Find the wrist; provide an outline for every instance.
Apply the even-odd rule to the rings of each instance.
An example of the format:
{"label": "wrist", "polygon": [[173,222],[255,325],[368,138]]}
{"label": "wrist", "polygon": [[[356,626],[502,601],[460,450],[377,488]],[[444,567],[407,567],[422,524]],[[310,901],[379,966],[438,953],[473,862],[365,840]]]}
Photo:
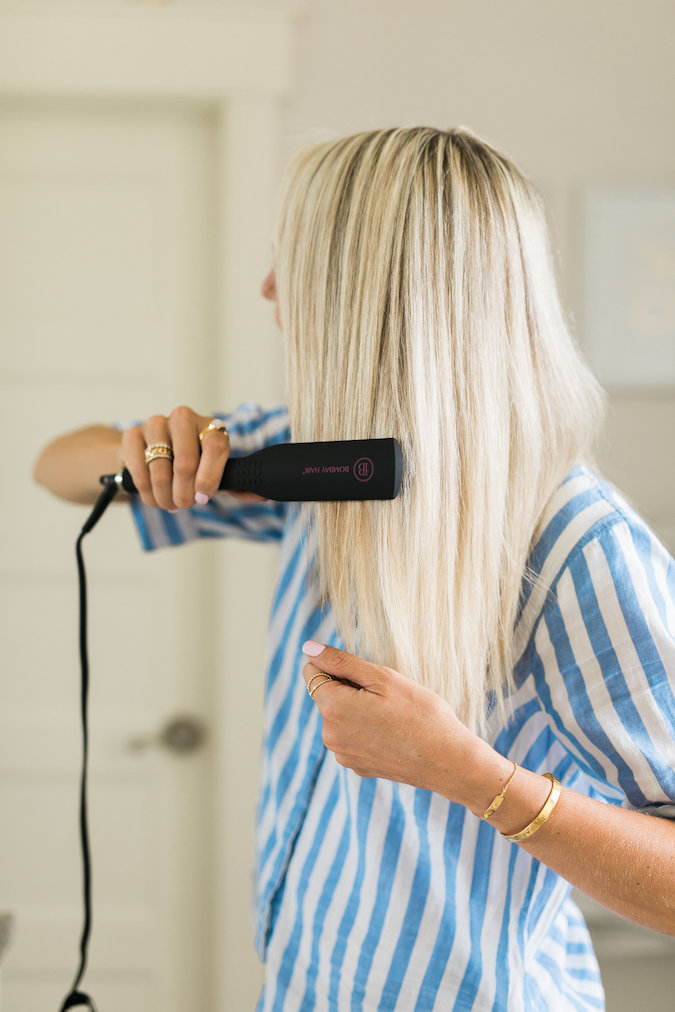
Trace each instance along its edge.
{"label": "wrist", "polygon": [[[462,805],[479,818],[483,815],[495,797],[503,788],[513,772],[513,761],[504,757],[481,738],[467,730],[463,742],[458,742],[456,727],[449,741],[443,742],[438,753],[436,784],[431,788],[451,801]],[[447,756],[453,757],[448,763]]]}
{"label": "wrist", "polygon": [[[514,775],[514,761],[503,756],[482,739],[470,734],[458,759],[452,779],[447,778],[442,792],[449,800],[463,805],[477,818],[482,818],[497,796],[509,785],[502,802],[489,818],[489,824],[496,830],[507,836],[521,831],[536,815],[545,803],[551,788],[551,782],[543,776],[518,766]],[[456,770],[462,770],[461,778],[456,775]]]}
{"label": "wrist", "polygon": [[546,776],[519,767],[514,779],[513,792],[509,791],[508,799],[510,803],[502,806],[489,821],[493,828],[506,837],[522,832],[542,810],[552,792],[552,781]]}
{"label": "wrist", "polygon": [[543,776],[518,766],[514,775],[514,761],[502,755],[484,740],[456,723],[438,736],[430,769],[434,771],[431,781],[424,786],[465,807],[477,818],[481,819],[497,797],[504,789],[511,778],[502,803],[491,814],[488,821],[494,829],[506,836],[520,832],[539,813],[546,802],[551,789],[551,781]]}
{"label": "wrist", "polygon": [[[463,769],[462,780],[458,787],[456,800],[469,810],[476,818],[481,818],[497,796],[501,793],[509,782],[509,792],[519,772],[512,778],[514,771],[514,762],[503,756],[483,740],[476,737],[467,756]],[[489,821],[493,822],[496,815],[496,811]],[[506,794],[504,802],[509,798]]]}

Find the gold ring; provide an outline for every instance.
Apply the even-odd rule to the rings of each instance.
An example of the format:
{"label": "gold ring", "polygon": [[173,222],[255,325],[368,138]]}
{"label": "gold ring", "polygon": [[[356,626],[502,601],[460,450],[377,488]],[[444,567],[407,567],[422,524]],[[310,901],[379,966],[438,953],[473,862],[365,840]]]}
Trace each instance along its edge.
{"label": "gold ring", "polygon": [[[323,680],[317,683],[311,691],[308,684],[308,692],[311,699],[317,690],[317,689],[327,682],[333,680],[333,678],[330,674],[323,672],[318,673],[323,676]],[[312,680],[313,681],[316,676],[310,680],[310,685]]]}
{"label": "gold ring", "polygon": [[156,459],[163,459],[174,460],[174,454],[171,446],[166,443],[156,443],[146,447],[144,455],[146,465]]}
{"label": "gold ring", "polygon": [[209,424],[200,431],[199,436],[200,443],[202,443],[206,435],[210,432],[219,432],[225,435],[229,442],[230,437],[224,422],[222,420],[214,418],[209,423]]}
{"label": "gold ring", "polygon": [[311,678],[307,684],[307,691],[309,692],[311,688],[313,682],[318,678],[327,676],[326,672],[319,671]]}

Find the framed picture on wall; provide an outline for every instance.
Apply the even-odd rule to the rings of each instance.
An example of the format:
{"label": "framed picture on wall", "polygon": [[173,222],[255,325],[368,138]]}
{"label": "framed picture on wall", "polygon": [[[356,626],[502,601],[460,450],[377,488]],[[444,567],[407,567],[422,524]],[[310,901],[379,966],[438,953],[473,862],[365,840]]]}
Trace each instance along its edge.
{"label": "framed picture on wall", "polygon": [[598,379],[608,388],[675,387],[675,188],[636,186],[600,186],[587,189],[584,196],[584,265],[583,326],[585,348]]}

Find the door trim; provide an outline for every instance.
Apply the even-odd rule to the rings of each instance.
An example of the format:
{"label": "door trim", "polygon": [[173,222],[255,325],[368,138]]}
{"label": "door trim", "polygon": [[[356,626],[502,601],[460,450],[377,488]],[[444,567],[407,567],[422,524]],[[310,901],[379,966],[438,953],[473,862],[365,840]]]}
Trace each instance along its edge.
{"label": "door trim", "polygon": [[[34,0],[29,4],[4,3],[0,9],[0,97],[4,100],[79,101],[96,100],[189,103],[215,116],[217,142],[216,275],[219,279],[216,333],[221,360],[207,365],[217,377],[217,407],[229,408],[244,400],[270,401],[280,398],[281,342],[274,336],[268,307],[260,299],[259,284],[269,268],[270,237],[278,182],[282,105],[292,86],[293,33],[303,2],[257,4],[255,9],[110,2],[91,4]],[[250,715],[261,698],[266,614],[260,603],[271,599],[276,559],[254,553],[240,572],[220,576],[216,594],[216,614],[224,616],[214,632],[217,667],[213,721],[214,757],[214,837],[213,1010],[240,1007],[236,981],[260,970],[255,963],[248,905],[242,910],[242,869],[251,867],[252,822],[256,792],[241,775],[256,764],[263,719],[248,729],[250,755],[242,755],[233,728],[242,709]],[[242,642],[236,631],[249,624],[251,607],[260,608],[260,635],[254,644]],[[241,830],[250,820],[251,834]]]}

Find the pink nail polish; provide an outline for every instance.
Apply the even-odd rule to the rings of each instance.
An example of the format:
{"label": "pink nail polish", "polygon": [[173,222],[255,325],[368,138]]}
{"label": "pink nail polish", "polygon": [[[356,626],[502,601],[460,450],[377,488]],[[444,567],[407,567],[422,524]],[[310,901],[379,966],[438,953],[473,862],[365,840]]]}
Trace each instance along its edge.
{"label": "pink nail polish", "polygon": [[195,492],[195,502],[200,505],[204,505],[209,502],[209,497],[204,493],[200,492]]}
{"label": "pink nail polish", "polygon": [[311,657],[318,657],[325,649],[325,645],[319,643],[315,641],[309,640],[302,645],[302,652]]}

